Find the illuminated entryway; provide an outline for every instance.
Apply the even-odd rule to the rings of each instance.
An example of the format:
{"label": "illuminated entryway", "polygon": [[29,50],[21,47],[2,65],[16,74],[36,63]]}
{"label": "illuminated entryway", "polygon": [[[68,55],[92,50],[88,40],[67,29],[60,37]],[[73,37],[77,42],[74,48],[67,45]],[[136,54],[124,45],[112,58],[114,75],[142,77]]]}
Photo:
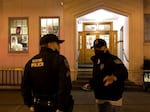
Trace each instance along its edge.
{"label": "illuminated entryway", "polygon": [[96,11],[78,18],[77,19],[77,36],[78,34],[77,42],[78,56],[77,60],[79,65],[82,64],[90,64],[92,63],[90,59],[91,56],[94,55],[93,49],[91,49],[92,44],[93,46],[93,41],[97,38],[101,38],[107,41],[107,46],[112,54],[117,55],[123,61],[124,59],[129,60],[126,58],[126,54],[124,53],[124,49],[125,45],[123,45],[124,37],[124,27],[127,20],[128,22],[128,17],[118,14],[102,9]]}

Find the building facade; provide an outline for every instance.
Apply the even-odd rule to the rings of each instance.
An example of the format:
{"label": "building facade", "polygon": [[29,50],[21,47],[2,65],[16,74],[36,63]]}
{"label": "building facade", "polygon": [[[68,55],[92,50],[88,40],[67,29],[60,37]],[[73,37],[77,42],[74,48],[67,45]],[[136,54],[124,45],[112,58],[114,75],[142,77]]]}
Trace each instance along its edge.
{"label": "building facade", "polygon": [[[76,18],[99,9],[103,9],[111,11],[128,17],[128,22],[126,30],[124,32],[125,37],[123,41],[124,41],[124,51],[127,55],[128,61],[124,60],[124,63],[128,69],[129,73],[129,80],[130,80],[138,84],[143,84],[143,62],[145,58],[150,60],[150,52],[147,51],[150,49],[150,42],[144,40],[144,14],[150,14],[150,0],[122,0],[118,1],[114,0],[73,0],[75,1],[69,0],[37,0],[39,1],[31,0],[0,0],[0,53],[1,51],[0,60],[0,68],[17,67],[24,67],[24,66],[28,59],[34,55],[39,52],[40,27],[40,17],[59,17],[59,32],[60,38],[65,40],[65,43],[61,45],[61,53],[65,55],[68,59],[71,68],[72,76],[72,80],[76,80],[76,74],[78,70],[77,65],[77,43],[76,22]],[[27,18],[28,22],[28,52],[9,52],[10,32],[10,18],[19,18]]]}

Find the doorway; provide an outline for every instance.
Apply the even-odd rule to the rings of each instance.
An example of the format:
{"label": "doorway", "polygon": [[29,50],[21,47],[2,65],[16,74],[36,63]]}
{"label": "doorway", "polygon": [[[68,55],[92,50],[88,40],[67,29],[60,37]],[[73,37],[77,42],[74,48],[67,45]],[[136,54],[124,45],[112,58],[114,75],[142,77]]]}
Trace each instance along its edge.
{"label": "doorway", "polygon": [[101,31],[97,32],[83,31],[84,32],[79,32],[78,35],[78,46],[79,50],[78,48],[79,53],[78,64],[92,64],[91,57],[92,56],[94,55],[94,50],[90,48],[94,45],[93,44],[94,40],[100,38],[105,40],[107,44],[107,46],[110,52],[115,55],[117,54],[117,31]]}
{"label": "doorway", "polygon": [[88,64],[92,64],[91,58],[94,54],[94,50],[92,49],[91,49],[93,45],[94,40],[97,39],[104,39],[106,41],[107,45],[107,46],[109,50],[112,54],[117,55],[117,31],[114,31],[113,28],[113,23],[111,22],[84,22],[83,25],[83,30],[82,32],[78,32],[78,51],[79,53],[78,64],[83,65]]}
{"label": "doorway", "polygon": [[[119,57],[123,55],[117,55],[120,54],[120,45],[118,44],[120,41],[120,28],[124,25],[128,18],[124,16],[102,9],[101,9],[85,15],[78,18],[77,19],[77,61],[78,69],[80,65],[85,65],[86,67],[89,63],[90,66],[92,63],[91,59],[90,59],[93,54],[94,56],[94,50],[90,47],[93,46],[93,42],[96,38],[100,38],[104,39],[107,43],[107,46],[112,54],[116,55]],[[122,39],[125,34],[122,33]],[[125,28],[126,30],[126,25]],[[121,59],[123,59],[122,57]]]}

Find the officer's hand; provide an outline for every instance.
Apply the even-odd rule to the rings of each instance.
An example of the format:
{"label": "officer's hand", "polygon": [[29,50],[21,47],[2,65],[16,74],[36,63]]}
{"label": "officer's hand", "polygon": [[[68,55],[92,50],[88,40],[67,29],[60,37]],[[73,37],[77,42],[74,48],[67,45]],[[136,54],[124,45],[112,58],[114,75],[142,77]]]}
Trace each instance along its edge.
{"label": "officer's hand", "polygon": [[81,89],[85,91],[90,91],[91,89],[91,87],[89,83],[84,84],[81,88]]}
{"label": "officer's hand", "polygon": [[85,83],[87,84],[83,85],[83,87],[88,88],[90,88],[90,84],[89,83]]}
{"label": "officer's hand", "polygon": [[117,77],[112,74],[113,75],[108,75],[104,77],[103,82],[104,82],[104,86],[107,86],[111,84],[118,79],[117,78]]}
{"label": "officer's hand", "polygon": [[29,109],[30,112],[34,112],[35,111],[33,106],[32,105]]}
{"label": "officer's hand", "polygon": [[58,109],[57,108],[56,112],[64,112],[62,111]]}

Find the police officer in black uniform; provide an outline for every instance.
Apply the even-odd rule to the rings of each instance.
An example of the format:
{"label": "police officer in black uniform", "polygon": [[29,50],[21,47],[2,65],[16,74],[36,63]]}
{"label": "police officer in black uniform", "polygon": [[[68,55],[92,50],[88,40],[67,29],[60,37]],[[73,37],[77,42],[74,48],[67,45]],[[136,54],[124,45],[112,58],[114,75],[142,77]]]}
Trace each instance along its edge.
{"label": "police officer in black uniform", "polygon": [[122,62],[118,57],[111,54],[110,53],[108,50],[105,40],[101,39],[96,39],[94,42],[94,46],[93,46],[95,53],[95,55],[91,57],[91,59],[93,63],[93,76],[89,83],[84,85],[81,89],[88,90],[89,88],[93,89],[95,96],[97,107],[97,112],[120,112],[120,108],[122,104],[122,95],[124,91],[124,83],[125,81],[128,77],[128,73],[126,68]]}
{"label": "police officer in black uniform", "polygon": [[26,104],[29,108],[30,112],[72,112],[73,108],[73,104],[74,102],[72,98],[71,91],[72,87],[70,75],[70,70],[67,59],[62,55],[59,54],[60,47],[59,43],[60,44],[64,42],[64,40],[59,40],[57,36],[53,34],[48,34],[46,35],[45,35],[41,38],[40,43],[41,48],[40,53],[36,55],[29,60],[25,66],[24,73],[22,80],[21,88],[22,92],[22,97],[23,95],[25,106]]}

